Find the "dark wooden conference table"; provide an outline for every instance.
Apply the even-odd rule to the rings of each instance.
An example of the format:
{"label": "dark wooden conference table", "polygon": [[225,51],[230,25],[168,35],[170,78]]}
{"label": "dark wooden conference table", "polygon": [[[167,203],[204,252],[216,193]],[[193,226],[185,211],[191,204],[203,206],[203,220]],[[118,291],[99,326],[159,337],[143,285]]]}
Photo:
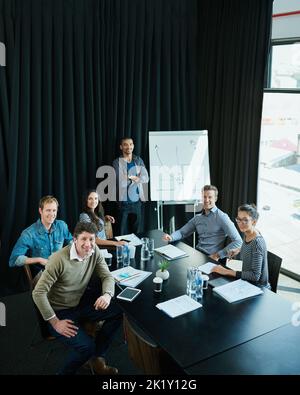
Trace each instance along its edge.
{"label": "dark wooden conference table", "polygon": [[[175,245],[187,253],[187,257],[171,261],[169,269],[170,276],[168,280],[163,282],[163,289],[161,293],[154,293],[152,281],[158,268],[158,263],[161,258],[156,252],[152,259],[146,263],[140,263],[140,248],[137,247],[135,259],[130,264],[138,269],[149,271],[154,273],[137,286],[142,292],[134,301],[128,302],[117,299],[118,303],[128,317],[170,355],[184,372],[190,374],[287,374],[286,370],[300,371],[300,358],[293,358],[293,370],[288,359],[288,351],[293,349],[293,356],[300,355],[300,329],[291,326],[292,309],[290,303],[278,295],[268,290],[261,295],[231,304],[213,292],[210,286],[205,292],[201,303],[204,307],[173,319],[157,308],[155,304],[186,294],[186,274],[188,266],[197,266],[203,264],[209,260],[205,255],[182,242],[176,242]],[[162,239],[163,233],[159,230],[152,230],[143,235],[155,239],[155,248],[167,244]],[[285,338],[288,334],[293,336],[285,353],[287,361],[282,363],[283,352],[287,343]],[[278,360],[278,369],[276,368],[275,353]],[[275,349],[283,351],[277,355]]]}

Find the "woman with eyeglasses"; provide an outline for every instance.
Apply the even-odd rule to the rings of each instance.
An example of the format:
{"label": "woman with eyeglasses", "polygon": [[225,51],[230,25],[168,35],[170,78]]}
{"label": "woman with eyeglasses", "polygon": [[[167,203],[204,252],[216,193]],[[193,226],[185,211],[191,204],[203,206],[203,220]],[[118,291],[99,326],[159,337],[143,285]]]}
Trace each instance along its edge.
{"label": "woman with eyeglasses", "polygon": [[241,232],[244,234],[243,243],[240,249],[228,250],[227,257],[232,258],[239,253],[242,261],[242,271],[235,271],[224,267],[220,265],[214,267],[211,271],[219,274],[245,280],[259,286],[270,288],[268,281],[268,273],[267,250],[266,244],[264,239],[258,230],[255,227],[259,216],[255,204],[244,204],[238,208],[238,213],[236,221]]}

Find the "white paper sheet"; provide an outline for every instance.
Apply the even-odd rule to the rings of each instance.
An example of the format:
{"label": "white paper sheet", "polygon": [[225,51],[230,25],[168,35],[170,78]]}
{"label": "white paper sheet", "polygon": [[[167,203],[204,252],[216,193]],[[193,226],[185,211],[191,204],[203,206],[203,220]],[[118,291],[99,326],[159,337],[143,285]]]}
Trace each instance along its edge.
{"label": "white paper sheet", "polygon": [[217,266],[217,265],[211,262],[208,262],[200,266],[198,266],[199,270],[202,270],[200,271],[206,274],[210,274],[213,268],[213,267]]}
{"label": "white paper sheet", "polygon": [[226,266],[235,271],[241,271],[242,269],[242,262],[243,264],[242,260],[228,259],[227,258]]}
{"label": "white paper sheet", "polygon": [[137,237],[134,233],[130,234],[115,237],[115,239],[117,239],[119,241],[123,240],[128,241],[128,244],[131,245],[135,246],[142,245],[142,243],[141,239]]}
{"label": "white paper sheet", "polygon": [[203,306],[198,302],[186,295],[181,296],[156,305],[157,308],[163,311],[172,318],[174,318],[192,311],[201,307]]}
{"label": "white paper sheet", "polygon": [[127,286],[131,287],[135,287],[153,273],[151,272],[139,270],[138,270],[130,266],[126,266],[128,267],[121,268],[111,272],[115,280],[118,284]]}
{"label": "white paper sheet", "polygon": [[109,250],[105,249],[100,249],[100,251],[103,257],[106,258],[112,258],[112,254],[107,251]]}
{"label": "white paper sheet", "polygon": [[183,257],[188,256],[186,252],[170,244],[167,245],[162,247],[156,248],[153,250],[155,251],[162,255],[165,259],[170,260],[179,258]]}
{"label": "white paper sheet", "polygon": [[231,303],[251,297],[258,295],[264,292],[258,287],[246,281],[240,279],[221,286],[213,288],[214,293],[215,292]]}

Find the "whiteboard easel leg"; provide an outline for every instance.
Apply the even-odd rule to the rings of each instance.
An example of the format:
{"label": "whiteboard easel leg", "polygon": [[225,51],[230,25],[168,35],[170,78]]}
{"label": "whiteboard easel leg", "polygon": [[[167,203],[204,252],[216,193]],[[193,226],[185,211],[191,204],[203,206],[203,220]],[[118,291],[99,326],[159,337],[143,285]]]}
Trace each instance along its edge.
{"label": "whiteboard easel leg", "polygon": [[157,225],[158,229],[162,230],[161,229],[160,216],[160,203],[161,202],[157,201]]}

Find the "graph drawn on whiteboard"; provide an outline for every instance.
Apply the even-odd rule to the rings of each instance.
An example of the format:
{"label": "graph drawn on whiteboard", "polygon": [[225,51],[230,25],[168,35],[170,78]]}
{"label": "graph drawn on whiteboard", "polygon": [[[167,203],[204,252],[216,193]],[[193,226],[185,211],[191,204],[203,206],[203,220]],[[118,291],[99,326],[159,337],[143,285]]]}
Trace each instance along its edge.
{"label": "graph drawn on whiteboard", "polygon": [[210,183],[209,161],[208,148],[208,138],[206,129],[201,131],[161,131],[149,132],[150,181],[151,201],[177,201],[198,200],[201,196],[201,188],[206,184]]}

